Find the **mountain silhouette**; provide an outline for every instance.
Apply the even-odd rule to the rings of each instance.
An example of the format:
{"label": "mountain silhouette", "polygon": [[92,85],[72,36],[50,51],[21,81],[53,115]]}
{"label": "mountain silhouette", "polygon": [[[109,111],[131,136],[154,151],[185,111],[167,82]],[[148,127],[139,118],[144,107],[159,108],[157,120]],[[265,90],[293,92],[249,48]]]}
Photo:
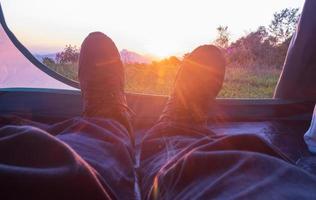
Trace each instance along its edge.
{"label": "mountain silhouette", "polygon": [[[153,61],[148,57],[144,56],[132,51],[126,50],[128,49],[124,49],[120,51],[120,54],[122,62],[126,64],[138,63],[147,64],[151,63]],[[40,61],[44,60],[42,59],[46,57],[53,59],[54,61],[57,53],[52,53],[48,54],[34,54],[35,57]]]}

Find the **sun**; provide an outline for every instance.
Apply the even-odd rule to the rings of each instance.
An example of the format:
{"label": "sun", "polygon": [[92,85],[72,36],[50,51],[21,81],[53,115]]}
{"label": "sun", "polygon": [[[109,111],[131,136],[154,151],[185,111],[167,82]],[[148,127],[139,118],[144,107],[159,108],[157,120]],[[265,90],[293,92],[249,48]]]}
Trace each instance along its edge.
{"label": "sun", "polygon": [[176,55],[178,52],[177,46],[171,43],[161,42],[157,41],[159,42],[154,42],[148,43],[145,47],[147,53],[156,57],[160,59],[161,59]]}

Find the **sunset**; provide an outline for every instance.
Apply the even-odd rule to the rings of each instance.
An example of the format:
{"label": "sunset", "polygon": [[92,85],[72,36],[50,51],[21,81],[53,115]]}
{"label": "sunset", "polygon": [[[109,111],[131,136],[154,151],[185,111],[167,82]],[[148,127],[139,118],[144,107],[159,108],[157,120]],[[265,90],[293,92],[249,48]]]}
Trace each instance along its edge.
{"label": "sunset", "polygon": [[316,0],[107,0],[0,0],[0,200],[214,200],[314,200],[316,196]]}
{"label": "sunset", "polygon": [[248,32],[256,30],[259,25],[268,26],[273,17],[273,13],[285,8],[302,8],[304,0],[267,0],[263,1],[249,0],[234,1],[230,0],[162,0],[158,1],[148,0],[91,0],[87,1],[69,0],[57,0],[53,1],[43,0],[1,0],[2,5],[8,25],[16,35],[33,53],[40,54],[54,53],[61,50],[67,44],[79,46],[89,32],[102,31],[111,37],[116,43],[119,49],[127,49],[142,54],[161,58],[173,55],[179,56],[192,50],[199,45],[210,43],[215,40],[217,35],[216,28],[221,25],[228,26],[233,41]]}
{"label": "sunset", "polygon": [[[109,1],[93,0],[89,1],[59,0],[53,2],[34,0],[27,1],[9,0],[3,0],[2,5],[8,26],[20,41],[33,55],[37,60],[66,78],[78,83],[78,66],[81,43],[92,32],[99,31],[104,33],[114,41],[118,49],[125,68],[126,76],[125,88],[129,92],[146,94],[169,95],[172,90],[173,83],[183,57],[201,45],[213,44],[221,48],[224,54],[227,65],[225,79],[219,97],[230,98],[269,98],[273,97],[286,55],[291,38],[295,30],[305,0],[255,1],[251,0],[235,1],[180,0],[170,1],[151,1],[145,0],[127,1],[121,0]],[[10,76],[9,71],[19,71],[18,69],[3,67],[0,71],[4,74],[2,79],[11,79],[17,87],[20,80]],[[20,77],[27,77],[21,73]]]}

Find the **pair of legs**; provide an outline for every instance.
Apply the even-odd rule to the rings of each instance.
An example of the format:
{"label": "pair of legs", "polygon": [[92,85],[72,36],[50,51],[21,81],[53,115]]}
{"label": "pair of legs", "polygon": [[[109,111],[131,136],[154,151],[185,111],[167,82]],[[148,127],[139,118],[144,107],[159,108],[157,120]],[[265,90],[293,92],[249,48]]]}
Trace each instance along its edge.
{"label": "pair of legs", "polygon": [[[82,43],[79,75],[84,101],[84,112],[82,116],[46,127],[24,126],[3,126],[0,130],[0,199],[199,199],[315,199],[316,177],[294,166],[282,153],[259,137],[247,134],[219,137],[206,128],[207,111],[222,85],[224,72],[224,62],[219,51],[214,46],[202,46],[193,51],[183,62],[175,83],[174,90],[157,124],[146,133],[139,149],[135,147],[132,127],[130,122],[131,112],[127,106],[123,89],[124,81],[123,67],[114,43],[102,33],[93,33]],[[312,4],[311,0],[305,2]]]}
{"label": "pair of legs", "polygon": [[[129,160],[134,166],[129,176],[137,185],[129,184],[133,191],[139,191],[140,197],[189,198],[200,197],[196,193],[212,198],[232,194],[239,198],[245,195],[250,198],[252,194],[262,195],[261,198],[274,196],[295,198],[295,196],[303,198],[302,193],[308,194],[309,180],[304,173],[299,172],[278,160],[263,158],[263,154],[287,160],[282,154],[259,138],[247,135],[242,135],[235,137],[218,138],[210,131],[205,128],[207,110],[221,87],[224,73],[224,62],[218,50],[211,46],[204,46],[197,49],[188,57],[184,60],[176,81],[173,92],[159,121],[146,135],[142,143],[139,158],[135,155],[128,113],[128,109],[123,109],[125,114],[115,117],[116,121],[127,129],[127,135],[132,141],[126,151],[133,157]],[[292,40],[285,63],[275,94],[275,98],[292,99],[315,100],[316,96],[315,83],[316,79],[315,74],[315,23],[316,19],[314,13],[316,3],[312,0],[306,0],[297,31]],[[111,51],[116,59],[115,64],[122,70],[117,51]],[[122,93],[124,84],[120,84],[120,104],[126,106]],[[91,54],[96,55],[103,52],[95,49]],[[113,118],[113,114],[104,117]],[[294,185],[296,185],[295,189],[289,191]],[[303,184],[306,189],[301,191]],[[228,179],[227,175],[235,178]],[[115,111],[110,113],[123,113]],[[238,173],[243,175],[242,179]],[[299,174],[301,176],[293,178]],[[314,195],[311,191],[310,195]]]}
{"label": "pair of legs", "polygon": [[123,89],[124,81],[123,67],[117,49],[111,39],[101,33],[92,33],[86,39],[81,47],[79,77],[83,95],[84,105],[83,117],[64,122],[56,126],[63,127],[62,132],[55,126],[49,131],[58,133],[57,138],[67,144],[87,162],[95,172],[106,194],[111,198],[124,199],[225,199],[229,198],[240,199],[254,198],[267,199],[274,197],[278,199],[287,198],[310,198],[316,195],[313,191],[316,184],[316,178],[290,164],[290,160],[265,140],[257,136],[246,134],[222,137],[217,136],[206,127],[208,111],[220,89],[223,81],[225,69],[225,63],[220,51],[216,47],[208,45],[199,47],[186,57],[183,61],[176,79],[173,91],[158,121],[145,135],[138,150],[134,145],[134,136],[130,121],[131,113],[127,106]]}
{"label": "pair of legs", "polygon": [[[7,126],[0,129],[0,139],[2,151],[0,171],[3,182],[0,186],[7,191],[2,197],[8,199],[23,197],[30,199],[102,199],[106,198],[123,199],[138,199],[150,197],[154,178],[161,167],[168,163],[170,159],[191,142],[186,141],[181,146],[177,145],[178,141],[174,141],[167,139],[186,134],[191,141],[196,135],[203,136],[211,134],[206,128],[207,112],[212,101],[220,90],[224,76],[224,60],[219,50],[213,46],[203,46],[196,49],[184,60],[176,81],[174,90],[158,122],[148,133],[142,143],[141,152],[137,154],[134,142],[134,135],[130,121],[132,113],[127,105],[124,90],[124,72],[119,53],[113,41],[102,33],[96,32],[89,35],[82,44],[79,65],[79,78],[84,104],[82,117],[72,119],[47,127],[36,128],[32,126]],[[166,135],[163,131],[170,131],[174,132]]]}
{"label": "pair of legs", "polygon": [[[194,139],[196,134],[206,136],[213,135],[207,129],[206,124],[209,108],[220,90],[223,82],[225,71],[225,60],[219,49],[214,46],[208,45],[199,47],[184,59],[174,85],[174,89],[157,123],[146,135],[141,145],[141,152],[135,152],[133,129],[130,122],[132,113],[127,105],[124,90],[125,79],[123,65],[118,51],[113,41],[103,33],[97,32],[89,35],[82,44],[79,63],[79,78],[83,96],[84,106],[83,116],[89,120],[99,118],[109,120],[108,124],[102,127],[114,126],[116,131],[112,130],[108,133],[115,136],[115,146],[111,138],[111,145],[102,144],[111,158],[102,157],[95,163],[105,162],[103,166],[93,165],[102,176],[116,196],[124,199],[132,196],[135,198],[148,196],[152,187],[153,181],[159,169],[165,164],[184,147],[191,143],[187,141],[179,146],[176,141],[168,140],[174,136],[185,135],[184,131],[191,135],[188,139]],[[63,136],[59,135],[60,139],[71,145],[80,140],[71,135],[67,134]],[[80,152],[83,146],[88,146],[85,140],[75,151]],[[86,148],[94,151],[96,144]],[[116,190],[125,186],[124,193]],[[107,163],[112,159],[111,163],[116,163],[112,166]],[[100,139],[108,143],[109,139]],[[163,133],[166,130],[168,134]],[[71,147],[75,149],[76,145]]]}

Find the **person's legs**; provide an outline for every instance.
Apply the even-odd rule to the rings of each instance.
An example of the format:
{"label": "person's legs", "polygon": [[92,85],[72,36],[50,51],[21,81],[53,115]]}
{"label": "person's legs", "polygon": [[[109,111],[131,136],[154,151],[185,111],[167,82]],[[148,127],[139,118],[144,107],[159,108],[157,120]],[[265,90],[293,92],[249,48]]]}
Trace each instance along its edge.
{"label": "person's legs", "polygon": [[192,128],[192,126],[185,126],[176,123],[172,124],[170,123],[166,124],[160,123],[154,127],[143,142],[141,161],[142,182],[141,182],[143,197],[149,199],[240,199],[312,199],[316,197],[316,194],[313,189],[316,185],[316,178],[312,175],[297,168],[280,152],[263,139],[257,136],[249,134],[244,134],[232,136],[219,137],[210,131],[203,131]]}
{"label": "person's legs", "polygon": [[[113,41],[102,33],[96,32],[90,34],[82,44],[79,61],[79,78],[83,101],[83,117],[70,120],[71,125],[62,131],[57,138],[68,144],[72,148],[99,173],[103,181],[112,192],[114,196],[120,199],[136,199],[135,189],[137,182],[134,167],[134,141],[131,124],[130,125],[131,112],[127,105],[124,90],[125,75],[123,65],[121,61],[119,53]],[[59,124],[58,127],[63,126],[63,124]]]}
{"label": "person's legs", "polygon": [[104,184],[111,196],[120,199],[125,199],[127,198],[136,199],[135,187],[137,187],[137,182],[134,166],[134,150],[129,133],[123,125],[117,121],[110,118],[105,119],[90,117],[78,117],[55,125],[50,128],[50,133],[58,132],[57,138],[68,145],[86,162],[94,169],[100,181]]}
{"label": "person's legs", "polygon": [[95,170],[91,167],[74,151],[69,146],[52,136],[47,132],[32,126],[14,126],[8,125],[0,128],[0,191],[0,199],[16,199],[39,200],[45,199],[49,200],[62,199],[83,199],[87,200],[92,199],[97,199],[101,200],[110,198],[110,192],[99,178]]}
{"label": "person's legs", "polygon": [[146,135],[142,143],[140,160],[141,164],[140,171],[142,194],[143,198],[152,199],[254,199],[269,199],[273,197],[277,199],[300,198],[312,198],[316,196],[313,190],[316,184],[316,178],[288,163],[290,161],[278,150],[263,139],[255,135],[243,134],[232,136],[216,136],[206,125],[208,111],[213,104],[214,99],[221,88],[224,72],[224,62],[219,50],[211,46],[204,46],[195,50],[184,60],[176,80],[174,90],[159,121]]}
{"label": "person's legs", "polygon": [[140,184],[142,193],[142,197],[146,199],[146,198],[150,196],[150,191],[154,184],[154,179],[163,168],[166,165],[171,164],[175,164],[181,152],[185,151],[187,152],[195,148],[200,142],[198,141],[202,138],[211,138],[215,135],[211,131],[195,129],[195,128],[188,125],[187,126],[182,124],[167,122],[161,122],[157,124],[147,132],[143,140],[141,145],[140,166],[139,172],[141,177]]}
{"label": "person's legs", "polygon": [[[315,190],[316,184],[316,177],[290,163],[286,162],[267,144],[261,139],[252,135],[241,135],[218,139],[202,138],[198,139],[188,147],[184,148],[176,156],[169,158],[166,164],[159,169],[151,184],[151,188],[146,195],[147,199],[179,199],[183,200],[202,199],[316,199],[316,194]],[[179,140],[187,139],[185,137]]]}
{"label": "person's legs", "polygon": [[316,40],[316,17],[315,13],[316,5],[316,1],[312,0],[306,0],[295,35],[293,37],[288,50],[287,55],[281,75],[274,96],[276,98],[287,99],[316,100]]}
{"label": "person's legs", "polygon": [[173,161],[176,156],[182,151],[199,142],[198,140],[205,137],[208,138],[216,137],[214,133],[207,129],[208,110],[212,106],[214,98],[216,97],[222,85],[225,72],[225,61],[219,49],[214,46],[208,45],[199,47],[195,50],[184,59],[176,78],[173,91],[157,124],[147,132],[142,142],[141,151],[141,167],[140,171],[142,179],[141,182],[142,193],[143,197],[147,196],[149,191],[152,186],[154,178],[162,167]]}
{"label": "person's legs", "polygon": [[1,150],[0,161],[0,170],[1,188],[5,190],[0,193],[0,199],[107,199],[111,198],[118,199],[137,199],[137,193],[134,189],[138,186],[134,166],[134,151],[132,131],[130,123],[130,112],[126,104],[124,89],[124,73],[118,50],[112,40],[100,32],[90,34],[82,44],[79,65],[79,78],[83,99],[83,116],[71,119],[48,127],[46,131],[29,126],[6,126],[0,129],[0,146]]}

